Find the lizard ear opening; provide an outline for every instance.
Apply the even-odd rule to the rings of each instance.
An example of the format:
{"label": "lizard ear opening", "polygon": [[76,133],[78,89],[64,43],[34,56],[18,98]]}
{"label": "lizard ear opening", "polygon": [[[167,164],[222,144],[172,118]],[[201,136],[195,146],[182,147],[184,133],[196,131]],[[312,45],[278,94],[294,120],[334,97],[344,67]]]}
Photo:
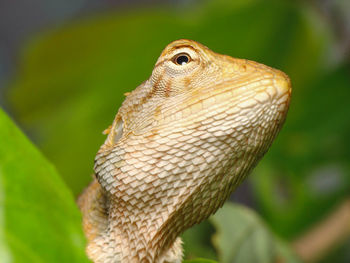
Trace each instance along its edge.
{"label": "lizard ear opening", "polygon": [[123,135],[123,128],[124,124],[122,118],[119,116],[117,116],[117,117],[113,123],[108,129],[104,131],[104,134],[108,134],[108,136],[105,142],[105,145],[112,146],[116,144],[120,139]]}
{"label": "lizard ear opening", "polygon": [[117,122],[113,131],[113,142],[116,143],[117,143],[122,136],[123,134],[123,120],[120,118]]}

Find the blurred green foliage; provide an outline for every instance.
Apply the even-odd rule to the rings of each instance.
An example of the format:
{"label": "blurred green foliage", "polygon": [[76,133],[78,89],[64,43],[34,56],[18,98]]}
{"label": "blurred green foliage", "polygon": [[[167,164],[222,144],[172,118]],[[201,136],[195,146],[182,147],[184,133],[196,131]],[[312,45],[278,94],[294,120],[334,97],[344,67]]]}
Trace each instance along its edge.
{"label": "blurred green foliage", "polygon": [[[349,164],[350,156],[350,124],[348,99],[350,95],[350,66],[347,60],[334,62],[331,57],[335,47],[333,33],[326,21],[309,3],[300,1],[244,0],[232,1],[219,0],[215,1],[204,1],[197,5],[184,5],[178,8],[162,8],[110,13],[85,20],[81,20],[38,36],[24,49],[19,70],[8,95],[16,119],[49,159],[55,164],[73,193],[77,196],[91,179],[94,155],[105,138],[101,133],[111,122],[123,99],[123,93],[133,89],[148,77],[154,64],[162,49],[171,41],[181,38],[195,39],[217,52],[257,61],[282,70],[290,76],[293,86],[293,96],[286,124],[273,146],[250,178],[253,185],[259,212],[272,230],[284,238],[293,239],[329,212],[338,201],[349,196],[350,182]],[[211,250],[204,249],[210,258]]]}
{"label": "blurred green foliage", "polygon": [[264,263],[278,262],[293,263],[300,262],[287,247],[283,242],[273,236],[272,234],[258,216],[252,211],[242,206],[226,203],[222,209],[212,216],[210,221],[213,223],[217,232],[213,237],[213,243],[219,255],[219,262],[224,263],[243,263],[247,262]]}
{"label": "blurred green foliage", "polygon": [[0,149],[0,262],[88,262],[84,252],[85,242],[81,226],[81,218],[71,193],[57,173],[55,169],[27,139],[0,109],[0,136],[1,140]]}
{"label": "blurred green foliage", "polygon": [[216,261],[207,259],[198,258],[199,259],[188,260],[186,260],[182,263],[216,263]]}

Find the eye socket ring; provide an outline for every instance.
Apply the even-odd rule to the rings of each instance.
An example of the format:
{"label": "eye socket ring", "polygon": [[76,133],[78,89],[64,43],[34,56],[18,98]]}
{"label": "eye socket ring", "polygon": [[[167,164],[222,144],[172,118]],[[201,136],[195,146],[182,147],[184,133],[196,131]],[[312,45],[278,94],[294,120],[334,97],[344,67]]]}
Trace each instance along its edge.
{"label": "eye socket ring", "polygon": [[189,63],[192,60],[189,54],[185,53],[180,53],[176,55],[175,55],[172,60],[173,63],[177,65],[182,66]]}

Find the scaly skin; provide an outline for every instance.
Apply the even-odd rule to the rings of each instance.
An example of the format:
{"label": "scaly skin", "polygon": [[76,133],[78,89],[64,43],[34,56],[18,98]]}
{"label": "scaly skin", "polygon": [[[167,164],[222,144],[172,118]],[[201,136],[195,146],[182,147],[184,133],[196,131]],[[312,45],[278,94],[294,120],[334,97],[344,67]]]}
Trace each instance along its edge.
{"label": "scaly skin", "polygon": [[157,62],[150,78],[129,94],[121,106],[109,131],[109,135],[97,154],[95,161],[95,174],[96,178],[79,199],[79,204],[83,214],[83,225],[88,241],[87,254],[95,262],[181,262],[182,258],[181,240],[178,236],[186,229],[208,217],[221,207],[230,194],[249,173],[266,152],[283,124],[288,109],[291,92],[291,85],[288,77],[280,71],[255,62],[243,59],[238,59],[215,53],[199,43],[188,40],[179,40],[171,43],[164,49]]}

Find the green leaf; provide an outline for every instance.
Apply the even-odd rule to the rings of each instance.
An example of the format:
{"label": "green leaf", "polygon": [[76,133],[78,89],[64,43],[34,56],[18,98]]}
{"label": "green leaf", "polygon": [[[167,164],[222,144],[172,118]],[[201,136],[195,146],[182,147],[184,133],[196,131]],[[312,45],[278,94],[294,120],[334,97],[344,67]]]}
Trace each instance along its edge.
{"label": "green leaf", "polygon": [[0,108],[0,239],[0,254],[1,262],[88,262],[84,252],[85,243],[81,227],[81,220],[79,212],[72,195],[57,173],[55,169],[42,155],[11,121]]}
{"label": "green leaf", "polygon": [[283,244],[273,236],[258,216],[251,210],[245,207],[239,205],[235,205],[231,203],[226,203],[223,208],[210,218],[210,220],[216,228],[217,232],[213,237],[213,242],[218,252],[219,256],[220,262],[225,263],[233,262],[236,263],[243,263],[248,262],[265,263],[276,262],[277,259],[283,259],[282,262],[298,262],[286,245]]}

